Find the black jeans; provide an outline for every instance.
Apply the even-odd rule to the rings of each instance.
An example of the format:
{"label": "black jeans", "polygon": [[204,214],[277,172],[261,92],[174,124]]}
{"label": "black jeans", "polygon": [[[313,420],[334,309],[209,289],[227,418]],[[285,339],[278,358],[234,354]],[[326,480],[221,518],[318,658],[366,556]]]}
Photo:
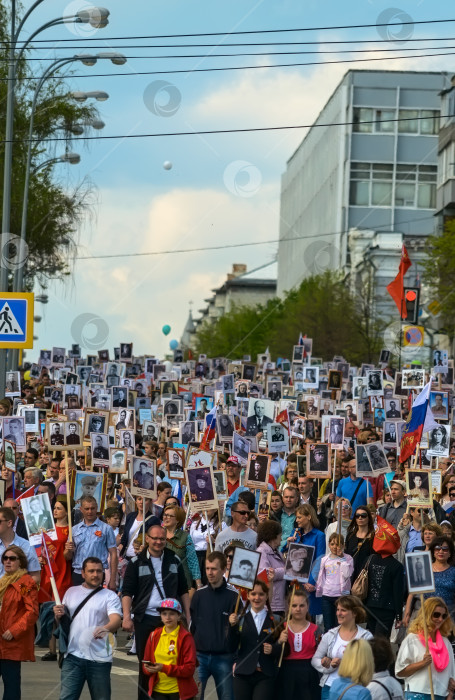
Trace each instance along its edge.
{"label": "black jeans", "polygon": [[134,619],[134,629],[137,657],[138,655],[139,665],[138,692],[138,700],[143,700],[150,698],[148,691],[149,677],[143,673],[142,661],[144,657],[145,647],[151,632],[158,627],[162,626],[161,616],[144,615],[141,621]]}
{"label": "black jeans", "polygon": [[4,689],[3,700],[21,700],[21,661],[5,660],[1,659],[0,662],[0,674],[3,681]]}
{"label": "black jeans", "polygon": [[233,682],[234,686],[234,694],[235,700],[273,700],[275,693],[275,680],[263,674],[265,673],[256,670],[253,674],[247,676],[245,675],[234,676]]}
{"label": "black jeans", "polygon": [[385,609],[365,606],[368,614],[367,625],[367,629],[375,636],[383,636],[390,637],[393,625],[396,615],[394,611]]}

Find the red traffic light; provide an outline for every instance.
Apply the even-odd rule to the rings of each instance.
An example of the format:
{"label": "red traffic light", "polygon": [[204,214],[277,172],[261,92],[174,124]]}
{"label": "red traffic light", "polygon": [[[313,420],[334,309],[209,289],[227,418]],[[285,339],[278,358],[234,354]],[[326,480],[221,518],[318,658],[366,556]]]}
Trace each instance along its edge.
{"label": "red traffic light", "polygon": [[416,292],[413,290],[407,290],[405,295],[406,301],[410,302],[414,302],[416,300],[417,296]]}

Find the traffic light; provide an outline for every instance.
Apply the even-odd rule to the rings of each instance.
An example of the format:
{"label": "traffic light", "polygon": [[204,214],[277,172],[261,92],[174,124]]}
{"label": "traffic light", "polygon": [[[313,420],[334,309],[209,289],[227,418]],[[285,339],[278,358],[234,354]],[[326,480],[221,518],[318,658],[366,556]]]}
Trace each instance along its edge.
{"label": "traffic light", "polygon": [[420,289],[418,288],[404,287],[404,302],[406,311],[406,315],[403,320],[406,320],[408,323],[415,324],[418,322],[419,309],[419,299]]}

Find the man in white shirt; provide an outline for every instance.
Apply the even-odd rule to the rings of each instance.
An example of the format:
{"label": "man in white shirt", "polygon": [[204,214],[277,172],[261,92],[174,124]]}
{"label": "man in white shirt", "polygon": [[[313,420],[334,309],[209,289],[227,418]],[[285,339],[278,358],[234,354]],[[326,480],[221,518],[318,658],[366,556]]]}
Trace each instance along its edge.
{"label": "man in white shirt", "polygon": [[82,575],[84,581],[82,585],[69,588],[65,594],[61,605],[54,606],[54,614],[57,620],[63,617],[66,609],[71,618],[82,602],[94,591],[98,589],[86,603],[72,622],[70,627],[67,651],[62,666],[60,700],[79,700],[86,680],[92,700],[110,700],[111,696],[110,678],[114,640],[114,634],[120,626],[122,610],[120,600],[114,592],[102,586],[104,575],[103,561],[95,557],[89,557],[83,562]]}

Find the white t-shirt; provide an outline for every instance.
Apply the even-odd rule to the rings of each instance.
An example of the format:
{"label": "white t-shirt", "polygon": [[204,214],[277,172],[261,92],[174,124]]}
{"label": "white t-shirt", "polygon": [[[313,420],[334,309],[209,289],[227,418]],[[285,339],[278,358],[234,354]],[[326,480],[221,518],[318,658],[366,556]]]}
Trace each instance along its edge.
{"label": "white t-shirt", "polygon": [[[409,665],[422,660],[425,653],[425,647],[420,640],[418,635],[410,632],[405,638],[399,649],[395,665],[395,673],[397,674]],[[434,694],[446,697],[449,679],[455,677],[455,670],[454,657],[452,647],[448,639],[443,636],[443,640],[448,652],[449,658],[449,662],[447,667],[441,671],[437,672],[433,663],[431,664]],[[411,676],[404,679],[404,690],[419,693],[430,693],[428,668],[426,667],[416,672]]]}
{"label": "white t-shirt", "polygon": [[[155,616],[160,616],[157,607],[160,605],[163,598],[159,592],[157,585],[154,585],[148,603],[145,614]],[[162,566],[163,556],[159,557],[160,558],[148,556],[149,560],[152,564],[154,569],[155,577],[160,589],[164,592],[162,573]]]}
{"label": "white t-shirt", "polygon": [[135,556],[135,552],[134,550],[133,543],[140,533],[141,528],[144,520],[139,520],[136,518],[132,525],[130,530],[128,534],[128,546],[125,555],[131,558]]}
{"label": "white t-shirt", "polygon": [[[103,589],[95,594],[84,606],[71,624],[68,645],[68,653],[87,660],[102,662],[112,662],[112,654],[114,643],[112,632],[101,639],[93,639],[93,632],[96,627],[103,626],[109,623],[108,616],[112,614],[122,615],[122,609],[120,600],[116,593],[107,589]],[[71,617],[80,604],[93,590],[81,585],[69,588],[65,594],[62,602],[68,609]]]}
{"label": "white t-shirt", "polygon": [[[338,633],[331,653],[331,658],[342,658],[348,644],[350,640],[345,642]],[[339,679],[338,670],[339,667],[337,667],[334,672],[330,673],[327,678],[325,685],[330,687],[338,677]]]}

